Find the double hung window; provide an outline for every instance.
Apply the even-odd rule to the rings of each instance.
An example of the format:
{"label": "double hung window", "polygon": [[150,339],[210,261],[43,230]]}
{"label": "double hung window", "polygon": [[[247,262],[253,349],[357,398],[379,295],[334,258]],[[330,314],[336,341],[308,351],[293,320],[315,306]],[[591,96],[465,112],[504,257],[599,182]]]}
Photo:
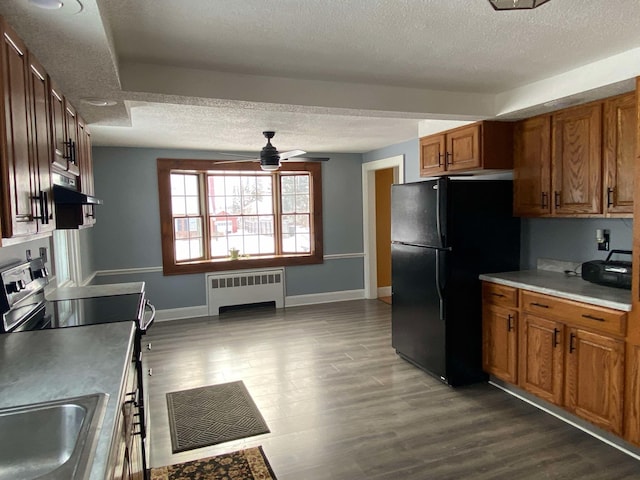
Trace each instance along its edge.
{"label": "double hung window", "polygon": [[266,172],[254,163],[195,160],[158,159],[158,174],[162,233],[163,267],[165,274],[187,273],[242,268],[322,263],[321,165],[311,163],[286,163],[279,170]]}

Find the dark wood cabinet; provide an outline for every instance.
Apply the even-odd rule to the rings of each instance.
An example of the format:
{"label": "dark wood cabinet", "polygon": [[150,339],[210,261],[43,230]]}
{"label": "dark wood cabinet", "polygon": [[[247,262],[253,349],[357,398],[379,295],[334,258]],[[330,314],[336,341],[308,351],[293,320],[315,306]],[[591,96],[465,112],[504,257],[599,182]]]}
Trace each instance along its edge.
{"label": "dark wood cabinet", "polygon": [[605,213],[609,216],[629,216],[633,214],[634,176],[633,174],[636,156],[637,121],[636,94],[632,93],[608,99],[604,104],[603,147],[604,196],[603,200]]}
{"label": "dark wood cabinet", "polygon": [[[78,134],[77,145],[78,162],[80,171],[79,188],[81,192],[91,196],[94,195],[93,166],[91,150],[91,135],[89,129],[83,119],[77,116],[77,130]],[[79,221],[79,225],[84,226],[91,226],[95,224],[95,205],[84,205],[82,208],[82,217]]]}
{"label": "dark wood cabinet", "polygon": [[551,118],[548,114],[521,121],[516,124],[514,130],[514,171],[513,175],[514,195],[514,214],[520,216],[545,216],[551,214]]}
{"label": "dark wood cabinet", "polygon": [[483,121],[437,134],[420,138],[420,176],[425,177],[441,175],[451,172],[457,173],[470,171],[500,169],[510,169],[513,165],[513,122]]}
{"label": "dark wood cabinet", "polygon": [[619,435],[622,433],[624,383],[625,345],[624,341],[581,329],[577,328],[568,328],[568,347],[566,359],[565,396],[565,407],[571,411],[594,424]]}

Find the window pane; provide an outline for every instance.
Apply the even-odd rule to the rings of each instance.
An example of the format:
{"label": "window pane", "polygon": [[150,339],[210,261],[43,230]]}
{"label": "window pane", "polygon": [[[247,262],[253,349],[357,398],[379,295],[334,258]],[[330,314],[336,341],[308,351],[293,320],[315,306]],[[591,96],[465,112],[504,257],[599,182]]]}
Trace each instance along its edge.
{"label": "window pane", "polygon": [[296,242],[296,246],[295,253],[306,253],[310,251],[310,234],[296,234],[295,238]]}
{"label": "window pane", "polygon": [[286,214],[289,213],[294,213],[295,211],[295,195],[283,195],[282,198],[282,212]]}
{"label": "window pane", "polygon": [[242,213],[244,215],[249,215],[256,214],[258,209],[255,197],[251,196],[243,196]]}
{"label": "window pane", "polygon": [[298,213],[308,213],[309,211],[309,195],[302,195],[298,194],[300,195],[296,195],[295,202],[295,211]]}
{"label": "window pane", "polygon": [[242,215],[242,198],[239,196],[232,196],[226,198],[226,213],[232,215]]}
{"label": "window pane", "polygon": [[272,180],[270,176],[258,176],[256,180],[257,180],[257,193],[261,195],[271,195],[272,191]]}
{"label": "window pane", "polygon": [[230,195],[240,195],[241,190],[240,177],[238,176],[225,176],[225,195],[229,196]]}
{"label": "window pane", "polygon": [[257,214],[273,214],[273,202],[271,196],[263,195],[257,196]]}
{"label": "window pane", "polygon": [[212,237],[210,242],[211,248],[211,254],[212,258],[220,257],[224,257],[228,255],[228,251],[229,249],[226,236],[218,236]]}
{"label": "window pane", "polygon": [[189,244],[189,240],[175,240],[175,257],[176,261],[181,261],[190,259]]}
{"label": "window pane", "polygon": [[221,196],[225,195],[225,184],[223,176],[214,176],[212,175],[208,177],[209,193],[212,196],[217,195]]}
{"label": "window pane", "polygon": [[[197,196],[187,196],[189,197],[185,197],[186,201],[186,213],[189,215],[199,215],[200,213],[199,200]],[[175,211],[174,214],[176,213]]]}
{"label": "window pane", "polygon": [[191,239],[189,243],[190,247],[190,258],[194,259],[197,258],[201,258],[203,255],[202,242],[202,238],[197,238],[195,239]]}
{"label": "window pane", "polygon": [[283,175],[281,178],[281,186],[282,194],[293,194],[295,193],[295,189],[294,176]]}
{"label": "window pane", "polygon": [[171,174],[171,195],[184,195],[185,191],[184,186],[184,175],[180,174]]}
{"label": "window pane", "polygon": [[309,193],[309,176],[307,175],[298,175],[295,177],[296,189],[296,193]]}
{"label": "window pane", "polygon": [[174,216],[186,214],[186,210],[185,199],[184,197],[174,197],[176,196],[172,197],[172,213]]}
{"label": "window pane", "polygon": [[198,195],[199,190],[198,185],[198,179],[196,175],[185,175],[185,195]]}
{"label": "window pane", "polygon": [[190,236],[191,238],[196,237],[201,237],[202,235],[202,223],[200,218],[189,218],[189,230]]}

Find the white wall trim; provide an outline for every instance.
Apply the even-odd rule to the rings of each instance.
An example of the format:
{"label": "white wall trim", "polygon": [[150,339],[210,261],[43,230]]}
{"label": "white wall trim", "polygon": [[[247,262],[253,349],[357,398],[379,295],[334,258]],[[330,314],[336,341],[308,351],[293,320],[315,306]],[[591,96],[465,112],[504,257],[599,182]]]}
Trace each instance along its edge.
{"label": "white wall trim", "polygon": [[208,309],[207,305],[202,305],[200,306],[195,306],[161,310],[157,310],[155,321],[161,322],[164,321],[175,320],[208,316]]}
{"label": "white wall trim", "polygon": [[362,164],[363,218],[363,227],[364,249],[365,258],[364,265],[364,292],[365,298],[370,299],[377,298],[376,228],[375,195],[375,171],[389,168],[393,168],[394,172],[394,183],[404,183],[404,155],[395,156]]}
{"label": "white wall trim", "polygon": [[388,286],[384,287],[378,287],[377,289],[377,293],[378,297],[382,297],[391,296],[391,292],[392,292],[391,286]]}
{"label": "white wall trim", "polygon": [[338,291],[324,293],[289,296],[285,297],[285,308],[288,307],[317,304],[364,299],[364,290],[360,289],[356,290]]}
{"label": "white wall trim", "polygon": [[81,282],[81,286],[85,286],[90,285],[92,281],[93,281],[97,274],[98,273],[94,271],[92,274],[82,280],[84,281]]}
{"label": "white wall trim", "polygon": [[[153,266],[151,267],[140,267],[117,269],[99,270],[94,272],[89,278],[89,280],[85,280],[84,284],[89,283],[95,277],[118,275],[137,274],[160,272],[164,271],[162,266]],[[353,258],[361,258],[365,257],[365,252],[353,252],[351,253],[329,254],[323,256],[323,260],[335,260]]]}

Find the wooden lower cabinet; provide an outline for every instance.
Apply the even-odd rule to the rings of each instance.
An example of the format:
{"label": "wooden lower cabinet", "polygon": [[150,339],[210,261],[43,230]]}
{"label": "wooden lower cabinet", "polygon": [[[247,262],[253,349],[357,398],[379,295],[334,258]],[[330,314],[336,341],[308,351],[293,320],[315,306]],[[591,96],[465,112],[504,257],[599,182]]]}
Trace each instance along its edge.
{"label": "wooden lower cabinet", "polygon": [[518,316],[517,311],[499,306],[490,304],[483,307],[483,367],[484,371],[506,381],[513,383],[517,382],[517,357],[518,335]]}
{"label": "wooden lower cabinet", "polygon": [[627,378],[625,395],[626,399],[625,415],[624,419],[625,427],[625,439],[632,443],[640,446],[640,345],[632,344],[627,344]]}
{"label": "wooden lower cabinet", "polygon": [[520,348],[520,386],[532,393],[554,404],[562,405],[563,397],[564,369],[564,352],[563,337],[564,325],[559,322],[542,318],[529,314],[524,314],[523,318]]}
{"label": "wooden lower cabinet", "polygon": [[624,341],[576,328],[568,328],[567,333],[568,352],[566,358],[565,393],[565,407],[570,411],[602,428],[622,435],[622,426],[624,391],[624,365],[625,345]]}

